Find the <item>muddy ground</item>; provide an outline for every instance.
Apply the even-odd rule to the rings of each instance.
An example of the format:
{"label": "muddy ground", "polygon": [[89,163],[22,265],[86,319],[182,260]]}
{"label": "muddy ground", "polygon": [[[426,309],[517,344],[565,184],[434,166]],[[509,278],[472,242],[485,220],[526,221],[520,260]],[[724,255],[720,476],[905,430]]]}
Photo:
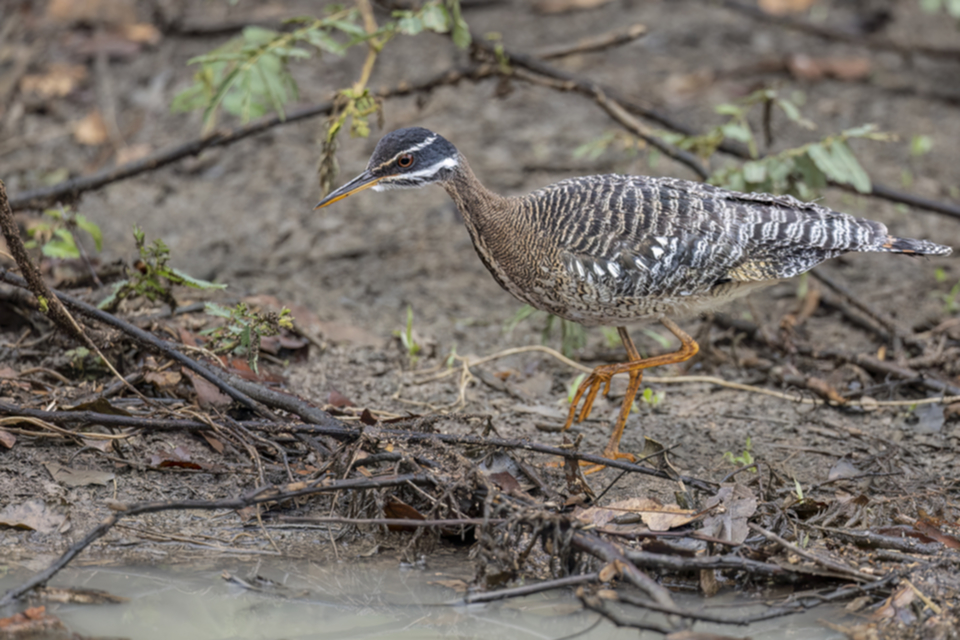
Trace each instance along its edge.
{"label": "muddy ground", "polygon": [[[513,347],[541,344],[546,318],[537,316],[506,331],[521,305],[494,282],[481,263],[451,202],[441,189],[361,194],[316,213],[320,118],[275,127],[258,136],[83,195],[75,207],[103,229],[102,261],[133,260],[132,225],[169,245],[174,265],[192,275],[228,284],[227,300],[263,294],[303,309],[304,322],[322,345],[284,365],[268,364],[290,390],[323,406],[334,389],[360,407],[396,415],[451,410],[488,416],[498,435],[560,444],[567,389],[578,373],[543,352],[511,356],[483,365],[458,406],[458,375],[418,384],[451,355],[485,357]],[[499,33],[508,49],[527,52],[640,22],[649,34],[625,46],[567,57],[551,64],[608,85],[701,131],[722,121],[713,105],[736,100],[764,83],[803,102],[803,110],[819,127],[813,134],[775,118],[774,151],[870,121],[900,138],[894,142],[853,142],[853,146],[874,181],[935,200],[960,203],[959,61],[879,51],[764,24],[709,2],[622,0],[587,10],[545,14],[522,1],[469,5],[464,14],[474,34]],[[621,449],[639,452],[646,436],[671,448],[673,464],[684,474],[718,481],[736,467],[722,456],[746,447],[777,476],[809,487],[826,482],[841,459],[851,463],[861,477],[818,489],[826,496],[863,493],[878,501],[877,520],[916,519],[920,509],[954,523],[960,513],[956,484],[960,423],[938,404],[865,409],[803,404],[705,383],[659,384],[662,400],[631,415]],[[27,7],[2,45],[29,50],[28,73],[41,73],[53,62],[85,63],[91,74],[66,96],[43,100],[15,91],[8,95],[0,144],[0,174],[11,196],[44,185],[58,169],[77,177],[116,162],[110,144],[84,146],[72,134],[76,123],[109,96],[124,145],[154,152],[200,135],[201,114],[171,114],[170,99],[191,82],[189,59],[225,41],[225,36],[190,35],[189,27],[282,18],[317,11],[313,3],[273,2],[267,6],[161,2],[138,5],[138,20],[155,21],[149,5],[180,21],[153,46],[97,64],[80,56],[70,39],[85,28],[42,21],[42,7]],[[383,126],[366,139],[342,138],[340,183],[362,170],[380,134],[401,126],[420,125],[436,130],[458,146],[486,186],[503,194],[520,194],[569,176],[612,171],[696,178],[687,167],[664,158],[651,167],[646,154],[610,152],[593,159],[573,152],[617,127],[590,99],[526,83],[486,80],[384,102]],[[123,469],[60,442],[23,436],[11,450],[0,450],[0,506],[38,498],[68,517],[68,524],[48,534],[0,528],[0,542],[14,558],[58,553],[104,516],[103,499],[209,498],[234,495],[252,485],[252,472],[179,474]],[[706,320],[691,317],[681,324],[704,344],[703,355],[687,368],[654,371],[656,377],[693,373],[813,397],[782,381],[785,373],[824,379],[842,393],[869,386],[874,400],[918,400],[932,393],[910,385],[890,384],[856,366],[777,349]],[[889,313],[904,329],[952,348],[957,337],[948,333],[923,334],[957,316],[948,294],[960,277],[960,257],[917,259],[887,255],[852,255],[820,267],[859,300]],[[951,21],[922,13],[913,0],[887,3],[821,2],[811,19],[852,33],[881,7],[891,13],[879,37],[956,48],[960,32]],[[960,220],[880,199],[828,188],[823,204],[884,222],[895,235],[931,239],[960,248]],[[372,88],[423,79],[469,59],[443,36],[397,37],[375,67]],[[876,356],[886,345],[833,308],[822,304],[788,339],[793,343]],[[359,48],[341,59],[330,56],[294,66],[302,103],[320,102],[355,80],[364,56]],[[779,336],[782,318],[799,308],[797,281],[777,285],[723,310]],[[801,78],[781,67],[757,63],[801,54],[817,58],[869,59],[870,73],[854,80]],[[24,325],[18,323],[3,333],[2,363],[18,370],[49,363],[50,351],[64,348],[56,338],[17,350]],[[230,530],[237,525],[171,512],[145,518],[144,528],[160,535]],[[603,449],[624,384],[607,400],[599,400],[589,421],[574,429],[589,452]],[[116,483],[69,488],[53,480],[42,464],[50,461],[116,472]],[[610,497],[645,495],[671,501],[675,483],[630,475],[617,483]],[[97,379],[74,387],[43,378],[44,405],[68,406],[96,391]],[[591,330],[573,357],[589,365],[622,357],[600,330]],[[198,459],[216,460],[216,454],[191,435],[144,435],[139,452],[186,444]],[[190,551],[174,543],[152,545],[134,530],[116,534],[143,558],[170,558]],[[408,308],[423,354],[413,364],[393,333],[406,325]],[[326,554],[310,534],[291,532],[280,540],[289,553]],[[960,385],[956,361],[938,361],[926,374]],[[911,139],[920,134],[934,141],[929,154],[911,155]],[[647,353],[663,351],[639,326],[630,329]],[[439,428],[479,433],[485,422],[453,421]],[[4,401],[25,401],[24,391],[2,381]],[[609,469],[591,479],[600,489],[617,475]],[[545,343],[559,349],[556,327]],[[180,289],[181,305],[197,297]],[[350,553],[372,549],[361,540]]]}

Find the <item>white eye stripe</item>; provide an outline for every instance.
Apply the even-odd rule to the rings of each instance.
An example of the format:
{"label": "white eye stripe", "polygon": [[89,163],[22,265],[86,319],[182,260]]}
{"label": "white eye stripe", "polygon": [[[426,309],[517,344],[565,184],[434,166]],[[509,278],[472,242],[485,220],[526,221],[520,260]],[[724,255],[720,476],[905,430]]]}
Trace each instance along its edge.
{"label": "white eye stripe", "polygon": [[458,165],[457,159],[448,157],[426,168],[416,171],[385,178],[382,182],[388,182],[394,180],[403,181],[411,179],[431,177],[444,168],[452,168]]}
{"label": "white eye stripe", "polygon": [[430,145],[438,139],[438,135],[435,134],[425,140],[396,154],[392,159],[383,165],[387,165],[397,161],[398,158],[406,154],[411,154],[421,150]]}

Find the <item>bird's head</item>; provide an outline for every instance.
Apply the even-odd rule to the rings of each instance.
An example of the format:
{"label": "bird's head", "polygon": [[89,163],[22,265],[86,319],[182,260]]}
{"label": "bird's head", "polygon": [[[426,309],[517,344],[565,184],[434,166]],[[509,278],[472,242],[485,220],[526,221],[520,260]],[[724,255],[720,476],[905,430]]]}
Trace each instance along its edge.
{"label": "bird's head", "polygon": [[393,131],[382,138],[373,153],[365,171],[328,195],[319,202],[315,209],[321,208],[368,188],[378,191],[396,188],[413,188],[446,181],[451,177],[461,160],[458,152],[454,145],[438,134],[421,127],[411,127]]}

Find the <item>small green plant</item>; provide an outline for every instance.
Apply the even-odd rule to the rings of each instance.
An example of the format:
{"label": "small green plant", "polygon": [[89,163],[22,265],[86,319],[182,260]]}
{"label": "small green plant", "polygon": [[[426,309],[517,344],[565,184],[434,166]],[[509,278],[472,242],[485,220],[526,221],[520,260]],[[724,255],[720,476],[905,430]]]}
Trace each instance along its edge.
{"label": "small green plant", "polygon": [[416,364],[422,348],[415,340],[413,336],[413,322],[414,316],[411,305],[408,305],[406,323],[404,330],[394,330],[393,335],[399,338],[402,345],[412,365]]}
{"label": "small green plant", "polygon": [[76,242],[75,231],[79,229],[85,232],[92,238],[97,252],[102,251],[102,234],[100,228],[83,215],[72,213],[69,206],[55,209],[48,209],[43,212],[43,217],[29,226],[27,231],[31,239],[23,244],[27,248],[35,248],[39,247],[43,255],[52,258],[80,258],[82,254]]}
{"label": "small green plant", "polygon": [[227,323],[219,327],[205,330],[201,333],[211,338],[207,346],[213,353],[224,354],[230,353],[246,358],[248,364],[255,373],[259,373],[258,366],[261,341],[263,337],[278,335],[282,329],[293,329],[293,319],[290,309],[283,307],[279,313],[273,312],[261,313],[250,310],[243,301],[232,308],[209,302],[205,305],[206,314],[227,319]]}
{"label": "small green plant", "polygon": [[794,491],[795,495],[799,502],[803,502],[804,498],[804,495],[801,484],[799,482],[795,477],[794,482],[795,486]]}
{"label": "small green plant", "polygon": [[393,19],[368,32],[360,9],[331,5],[325,17],[298,17],[285,21],[296,28],[283,32],[252,26],[245,28],[240,36],[206,54],[192,58],[187,64],[198,66],[193,84],[175,97],[171,106],[174,111],[204,110],[204,127],[207,132],[215,125],[217,113],[221,108],[245,121],[274,111],[283,119],[286,105],[298,98],[298,87],[289,69],[290,61],[307,59],[324,54],[342,55],[356,44],[368,43],[373,54],[363,72],[363,79],[352,88],[343,90],[339,99],[338,116],[334,119],[337,129],[349,117],[353,118],[352,133],[366,137],[370,131],[366,119],[372,112],[369,108],[375,101],[365,86],[373,60],[391,38],[398,34],[415,35],[425,31],[449,33],[457,47],[466,48],[470,42],[469,30],[462,16],[458,0],[428,0],[416,10],[400,10],[393,13]]}
{"label": "small green plant", "polygon": [[[849,147],[848,141],[854,138],[888,142],[894,136],[876,131],[873,125],[855,127],[810,143],[760,157],[758,140],[750,123],[752,110],[760,108],[765,137],[769,143],[773,113],[780,113],[796,125],[806,129],[815,129],[815,124],[802,116],[795,99],[782,98],[774,89],[760,89],[736,103],[726,103],[715,106],[716,112],[726,117],[727,121],[702,134],[693,136],[667,131],[656,132],[663,140],[706,159],[711,158],[726,140],[746,144],[749,160],[717,169],[707,178],[710,183],[730,189],[746,192],[789,193],[807,201],[816,198],[829,180],[853,186],[860,193],[869,193],[872,187],[869,177]],[[610,148],[620,148],[630,154],[646,146],[646,142],[622,133],[606,134],[577,148],[573,155],[595,158]],[[652,164],[660,154],[649,148],[649,160]]]}
{"label": "small green plant", "polygon": [[102,358],[98,355],[93,353],[87,348],[81,346],[64,352],[64,356],[69,360],[70,367],[79,375],[89,374],[97,376],[109,372]]}
{"label": "small green plant", "polygon": [[650,387],[646,387],[641,394],[641,398],[643,403],[655,408],[661,404],[665,398],[665,391],[661,390],[654,392]]}
{"label": "small green plant", "polygon": [[[724,460],[738,467],[744,467],[753,464],[755,460],[751,453],[752,445],[752,441],[750,437],[747,437],[744,449],[740,455],[735,455],[732,452],[728,451],[723,454]],[[755,468],[751,471],[756,472]]]}
{"label": "small green plant", "polygon": [[605,326],[600,327],[605,343],[608,348],[614,348],[620,346],[622,343],[618,330],[616,328]]}
{"label": "small green plant", "polygon": [[[953,314],[960,311],[960,279],[950,289],[948,292],[931,292],[931,295],[939,297],[942,301],[944,313],[949,314]],[[943,268],[938,267],[934,273],[936,282],[942,284],[947,282],[948,278],[946,272]]]}
{"label": "small green plant", "polygon": [[128,298],[141,297],[151,301],[161,300],[169,305],[172,309],[176,309],[177,304],[171,290],[174,285],[178,285],[198,289],[223,289],[227,285],[213,283],[192,277],[181,271],[168,265],[170,251],[162,240],[156,240],[150,245],[146,245],[144,232],[135,225],[133,233],[140,258],[136,263],[131,277],[114,284],[113,289],[109,295],[99,303],[98,307],[111,312],[115,311],[121,301]]}
{"label": "small green plant", "polygon": [[450,352],[448,356],[445,360],[445,367],[448,369],[452,369],[456,364],[458,357],[457,352],[456,345],[453,345]]}
{"label": "small green plant", "polygon": [[567,399],[566,397],[567,404],[572,404],[575,394],[587,375],[586,373],[580,373],[567,387]]}
{"label": "small green plant", "polygon": [[960,21],[960,0],[920,0],[920,5],[923,11],[929,13],[937,13],[944,10],[949,16]]}
{"label": "small green plant", "polygon": [[[583,326],[575,322],[560,318],[561,338],[561,352],[567,357],[571,357],[586,344],[586,331]],[[518,311],[511,320],[506,323],[504,330],[509,333],[520,323],[532,317],[546,316],[546,323],[542,335],[542,342],[545,343],[549,340],[554,324],[558,317],[536,309],[526,303]]]}

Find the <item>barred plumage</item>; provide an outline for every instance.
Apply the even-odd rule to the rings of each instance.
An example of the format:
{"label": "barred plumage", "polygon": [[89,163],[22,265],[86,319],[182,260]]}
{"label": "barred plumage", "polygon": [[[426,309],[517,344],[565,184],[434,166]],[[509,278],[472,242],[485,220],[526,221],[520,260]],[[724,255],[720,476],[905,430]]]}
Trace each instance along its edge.
{"label": "barred plumage", "polygon": [[[579,387],[566,426],[572,423],[581,395],[588,393],[579,420],[586,418],[598,389],[615,373],[629,372],[631,382],[606,454],[629,457],[618,452],[619,438],[644,368],[689,359],[697,350],[696,343],[673,323],[670,317],[702,311],[757,288],[803,273],[825,260],[847,252],[870,251],[946,256],[952,249],[932,242],[892,237],[882,223],[855,217],[786,196],[738,193],[705,184],[669,178],[605,175],[568,179],[521,197],[501,197],[482,186],[457,148],[437,134],[417,127],[394,131],[381,139],[364,173],[321,200],[318,209],[365,188],[384,189],[441,184],[457,204],[479,256],[501,286],[532,306],[586,325],[617,325],[630,359],[626,364],[601,366]],[[642,361],[622,325],[629,320],[658,319],[682,340],[683,347],[678,353]]]}

